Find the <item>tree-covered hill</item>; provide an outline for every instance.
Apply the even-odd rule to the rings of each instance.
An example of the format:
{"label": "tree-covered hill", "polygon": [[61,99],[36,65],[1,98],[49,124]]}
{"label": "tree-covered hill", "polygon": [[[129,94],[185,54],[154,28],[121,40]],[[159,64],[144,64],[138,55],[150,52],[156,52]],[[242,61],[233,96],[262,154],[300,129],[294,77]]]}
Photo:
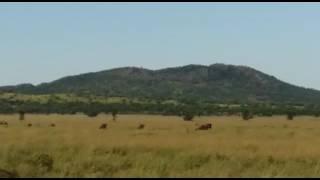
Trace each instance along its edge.
{"label": "tree-covered hill", "polygon": [[16,86],[10,86],[0,87],[0,91],[8,91],[17,93],[30,94],[71,93],[84,96],[90,94],[100,96],[137,98],[166,99],[181,101],[221,102],[224,103],[250,103],[259,102],[282,103],[305,104],[305,103],[320,104],[320,91],[305,88],[292,85],[250,67],[220,64],[214,64],[209,66],[197,65],[190,65],[179,67],[156,70],[151,70],[133,67],[127,67],[108,70],[65,77],[49,83],[45,83],[35,86],[31,84],[24,84]]}

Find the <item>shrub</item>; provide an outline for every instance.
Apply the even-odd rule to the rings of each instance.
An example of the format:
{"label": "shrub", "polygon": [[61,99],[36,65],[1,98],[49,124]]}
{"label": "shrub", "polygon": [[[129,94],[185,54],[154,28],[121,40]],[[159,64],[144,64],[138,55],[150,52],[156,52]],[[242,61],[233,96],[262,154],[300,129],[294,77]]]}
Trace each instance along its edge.
{"label": "shrub", "polygon": [[194,114],[192,113],[186,113],[183,115],[183,119],[186,121],[192,121],[194,117]]}
{"label": "shrub", "polygon": [[261,113],[263,114],[261,115],[265,116],[272,117],[273,115],[272,111],[265,111]]}
{"label": "shrub", "polygon": [[293,120],[293,119],[295,115],[296,114],[292,111],[288,111],[290,112],[287,112],[287,119],[289,120]]}
{"label": "shrub", "polygon": [[84,113],[89,117],[95,117],[100,113],[96,111],[89,111]]}
{"label": "shrub", "polygon": [[113,119],[115,122],[116,119],[116,115],[117,117],[118,111],[115,109],[113,109],[112,112]]}
{"label": "shrub", "polygon": [[242,112],[242,116],[243,120],[248,120],[253,118],[253,116],[251,112],[247,109],[246,109]]}
{"label": "shrub", "polygon": [[25,118],[25,112],[21,110],[19,112],[19,120],[24,120]]}

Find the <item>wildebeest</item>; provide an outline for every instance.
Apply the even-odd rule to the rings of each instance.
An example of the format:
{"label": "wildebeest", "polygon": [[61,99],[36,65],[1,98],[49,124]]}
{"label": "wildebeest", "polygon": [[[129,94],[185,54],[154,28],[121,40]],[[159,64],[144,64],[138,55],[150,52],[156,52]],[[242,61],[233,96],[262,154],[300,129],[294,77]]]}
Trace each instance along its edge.
{"label": "wildebeest", "polygon": [[6,121],[5,121],[0,121],[0,125],[6,126],[7,128],[8,124]]}
{"label": "wildebeest", "polygon": [[138,129],[144,129],[145,125],[144,124],[140,124],[138,127]]}
{"label": "wildebeest", "polygon": [[26,125],[29,127],[32,127],[32,124],[30,123]]}
{"label": "wildebeest", "polygon": [[2,125],[6,124],[6,121],[0,121],[0,125]]}
{"label": "wildebeest", "polygon": [[207,124],[208,129],[212,129],[212,124],[210,123]]}
{"label": "wildebeest", "polygon": [[101,125],[99,129],[106,129],[107,128],[107,124],[105,123]]}
{"label": "wildebeest", "polygon": [[8,126],[8,123],[7,122],[3,122],[3,124],[4,126]]}
{"label": "wildebeest", "polygon": [[212,124],[210,123],[206,123],[208,124],[204,124],[200,126],[197,128],[195,129],[198,130],[205,130],[212,129]]}
{"label": "wildebeest", "polygon": [[49,127],[53,127],[57,126],[53,123],[49,125],[51,126]]}

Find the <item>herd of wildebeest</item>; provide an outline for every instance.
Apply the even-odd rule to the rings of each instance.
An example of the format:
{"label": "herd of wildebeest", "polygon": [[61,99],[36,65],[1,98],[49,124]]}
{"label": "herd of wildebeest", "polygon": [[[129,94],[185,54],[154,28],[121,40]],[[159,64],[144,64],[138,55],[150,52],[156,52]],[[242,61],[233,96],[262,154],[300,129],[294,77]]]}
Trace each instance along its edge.
{"label": "herd of wildebeest", "polygon": [[[212,128],[212,124],[210,123],[206,123],[208,124],[204,124],[199,126],[194,130],[208,130]],[[108,125],[107,123],[103,123],[103,125],[102,123],[99,129],[107,129]],[[138,124],[140,125],[136,128],[139,129],[143,129],[145,128],[145,124]]]}
{"label": "herd of wildebeest", "polygon": [[[207,130],[212,129],[212,125],[211,123],[207,123],[205,124],[200,125],[194,130]],[[0,121],[0,126],[5,127],[9,127],[9,126],[8,122],[4,121]],[[104,123],[100,125],[99,129],[107,129],[108,125],[107,123]],[[139,129],[143,129],[145,128],[145,124],[138,124],[140,125],[136,128]],[[53,123],[49,124],[49,127],[55,127],[57,126]],[[33,126],[32,123],[30,123],[26,124],[27,127],[31,127]],[[198,125],[197,123],[196,125]]]}
{"label": "herd of wildebeest", "polygon": [[[0,121],[0,126],[7,127],[10,125],[5,121]],[[49,127],[53,127],[57,126],[53,123],[49,124]],[[31,124],[33,123],[29,123],[25,126],[30,127],[34,126]]]}
{"label": "herd of wildebeest", "polygon": [[[206,123],[208,124],[203,124],[197,127],[195,130],[207,130],[212,129],[212,124],[210,123]],[[100,125],[99,129],[107,129],[108,125],[107,123],[104,123]],[[145,124],[138,124],[140,125],[136,128],[139,129],[143,129],[145,128]]]}
{"label": "herd of wildebeest", "polygon": [[[7,178],[15,178],[19,176],[15,173],[10,172],[2,169],[0,169],[0,178],[4,177]],[[197,130],[207,130],[212,129],[212,124],[210,123],[202,124],[200,125],[196,123],[195,125],[198,126],[194,129]],[[0,127],[4,127],[8,128],[9,127],[9,123],[6,121],[0,121]],[[99,129],[105,130],[106,128],[107,130],[108,124],[106,123],[104,123],[100,125]],[[139,129],[140,130],[145,128],[145,124],[142,124],[142,123],[138,125],[137,129]],[[49,123],[48,126],[51,127],[56,127],[56,124],[52,123]],[[28,123],[27,122],[26,127],[32,127],[33,125],[32,123]]]}

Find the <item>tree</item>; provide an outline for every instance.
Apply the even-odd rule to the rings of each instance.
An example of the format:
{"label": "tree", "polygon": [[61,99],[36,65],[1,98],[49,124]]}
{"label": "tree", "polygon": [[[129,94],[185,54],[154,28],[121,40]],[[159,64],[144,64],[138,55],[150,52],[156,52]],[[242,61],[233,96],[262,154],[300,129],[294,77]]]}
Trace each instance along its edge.
{"label": "tree", "polygon": [[253,116],[251,112],[247,109],[245,109],[244,111],[243,109],[242,116],[243,120],[248,120],[253,118]]}
{"label": "tree", "polygon": [[194,109],[196,108],[190,105],[185,105],[187,106],[182,106],[181,108],[182,114],[181,114],[184,120],[187,121],[192,121],[194,117],[195,116],[197,115],[197,111]]}
{"label": "tree", "polygon": [[25,118],[25,112],[22,110],[20,110],[19,113],[19,120],[24,120]]}
{"label": "tree", "polygon": [[84,113],[89,117],[96,117],[99,113],[99,112],[92,110],[88,111]]}
{"label": "tree", "polygon": [[265,111],[264,111],[262,115],[272,117],[270,116],[274,116],[273,115],[272,111],[268,110],[267,110]]}
{"label": "tree", "polygon": [[192,121],[194,117],[194,115],[190,113],[186,113],[188,114],[184,114],[183,119],[186,121]]}
{"label": "tree", "polygon": [[127,104],[127,100],[125,99],[123,99],[121,100],[122,104]]}
{"label": "tree", "polygon": [[186,121],[192,121],[195,115],[195,113],[190,109],[185,109],[183,113],[183,119]]}
{"label": "tree", "polygon": [[115,109],[112,110],[113,121],[116,121],[116,118],[118,113],[119,112]]}
{"label": "tree", "polygon": [[287,114],[287,119],[289,120],[293,120],[293,119],[295,115],[296,114],[292,111],[288,111]]}

